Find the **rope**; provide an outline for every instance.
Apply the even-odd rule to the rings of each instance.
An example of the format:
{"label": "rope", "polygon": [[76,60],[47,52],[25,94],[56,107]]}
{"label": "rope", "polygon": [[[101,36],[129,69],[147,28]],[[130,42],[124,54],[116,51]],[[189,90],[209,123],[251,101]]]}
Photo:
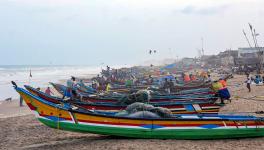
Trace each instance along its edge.
{"label": "rope", "polygon": [[56,106],[57,116],[57,120],[58,118],[57,123],[57,129],[59,129],[59,110]]}

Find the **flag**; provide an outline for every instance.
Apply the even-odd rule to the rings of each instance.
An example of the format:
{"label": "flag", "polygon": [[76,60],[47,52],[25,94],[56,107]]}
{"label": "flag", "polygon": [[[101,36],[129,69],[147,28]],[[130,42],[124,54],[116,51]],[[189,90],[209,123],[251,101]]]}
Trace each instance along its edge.
{"label": "flag", "polygon": [[31,69],[30,68],[30,73],[29,77],[32,77]]}

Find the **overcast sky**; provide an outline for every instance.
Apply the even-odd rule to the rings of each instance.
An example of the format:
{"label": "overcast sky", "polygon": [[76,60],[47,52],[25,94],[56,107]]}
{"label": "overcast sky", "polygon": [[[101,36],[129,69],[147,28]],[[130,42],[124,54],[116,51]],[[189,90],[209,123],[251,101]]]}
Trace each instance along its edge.
{"label": "overcast sky", "polygon": [[[185,56],[193,57],[198,55],[197,48],[201,48],[201,36],[204,40],[205,54],[214,54],[229,48],[236,49],[240,47],[248,46],[242,32],[243,28],[249,35],[248,21],[252,24],[260,35],[258,37],[260,45],[264,45],[264,0],[0,0],[0,65],[16,64],[45,65],[43,64],[70,65],[98,65],[103,62],[106,64],[136,64],[152,58],[166,58],[187,57]],[[159,51],[155,56],[149,56],[147,52],[150,48]]]}

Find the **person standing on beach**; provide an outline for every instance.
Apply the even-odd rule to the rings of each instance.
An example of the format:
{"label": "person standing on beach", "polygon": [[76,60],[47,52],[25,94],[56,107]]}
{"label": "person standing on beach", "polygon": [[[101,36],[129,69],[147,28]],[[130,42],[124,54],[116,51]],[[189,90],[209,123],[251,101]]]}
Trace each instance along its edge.
{"label": "person standing on beach", "polygon": [[73,77],[69,80],[67,80],[67,87],[64,92],[64,94],[62,98],[63,99],[66,97],[64,96],[71,97],[69,98],[73,99],[73,97],[77,94],[75,90],[76,83],[75,78],[76,77]]}
{"label": "person standing on beach", "polygon": [[21,95],[20,98],[20,107],[23,107],[23,99]]}
{"label": "person standing on beach", "polygon": [[50,87],[48,87],[45,92],[45,94],[49,95],[53,94],[54,95],[52,91],[51,92]]}
{"label": "person standing on beach", "polygon": [[249,76],[248,74],[247,76],[246,86],[248,89],[250,93],[251,91],[251,82],[252,82],[250,77]]}
{"label": "person standing on beach", "polygon": [[167,78],[165,78],[165,80],[163,88],[164,88],[166,92],[170,94],[170,83],[169,83]]}
{"label": "person standing on beach", "polygon": [[169,91],[171,92],[174,88],[174,81],[173,83],[172,79],[170,79],[169,84]]}
{"label": "person standing on beach", "polygon": [[223,86],[219,81],[215,80],[214,82],[213,80],[211,87],[214,92],[216,92],[216,97],[219,97],[221,101],[221,104],[224,104],[224,99],[221,95],[220,93],[220,89],[224,88],[223,87]]}
{"label": "person standing on beach", "polygon": [[207,76],[207,81],[205,82],[210,83],[212,82],[211,75],[209,73]]}

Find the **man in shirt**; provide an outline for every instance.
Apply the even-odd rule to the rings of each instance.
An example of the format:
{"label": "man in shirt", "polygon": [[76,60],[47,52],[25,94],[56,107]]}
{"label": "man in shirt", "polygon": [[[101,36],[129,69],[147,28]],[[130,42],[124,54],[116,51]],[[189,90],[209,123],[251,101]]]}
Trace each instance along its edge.
{"label": "man in shirt", "polygon": [[170,93],[170,83],[169,83],[167,78],[165,78],[164,86],[163,87],[167,93]]}
{"label": "man in shirt", "polygon": [[252,82],[250,77],[249,76],[248,74],[247,76],[246,86],[248,89],[250,93],[251,91],[251,82]]}
{"label": "man in shirt", "polygon": [[75,88],[76,84],[75,77],[73,77],[69,80],[67,80],[67,88],[64,94],[63,99],[65,96],[69,96],[72,100],[73,98],[73,97],[77,95],[76,89]]}
{"label": "man in shirt", "polygon": [[221,103],[222,104],[224,104],[224,100],[226,99],[230,99],[230,94],[227,88],[223,86],[221,82],[219,81],[214,81],[212,84],[212,88],[216,93],[217,91],[217,95],[220,97]]}
{"label": "man in shirt", "polygon": [[45,94],[50,95],[54,93],[50,90],[50,87],[49,87],[45,90]]}

